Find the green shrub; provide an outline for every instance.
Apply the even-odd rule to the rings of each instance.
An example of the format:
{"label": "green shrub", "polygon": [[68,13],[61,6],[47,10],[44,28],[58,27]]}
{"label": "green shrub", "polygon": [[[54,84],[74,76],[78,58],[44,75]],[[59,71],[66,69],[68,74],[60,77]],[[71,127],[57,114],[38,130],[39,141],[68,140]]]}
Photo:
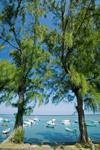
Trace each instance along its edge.
{"label": "green shrub", "polygon": [[22,143],[24,139],[24,136],[25,132],[22,128],[22,130],[16,130],[13,138],[12,137],[13,142],[17,144],[18,143]]}

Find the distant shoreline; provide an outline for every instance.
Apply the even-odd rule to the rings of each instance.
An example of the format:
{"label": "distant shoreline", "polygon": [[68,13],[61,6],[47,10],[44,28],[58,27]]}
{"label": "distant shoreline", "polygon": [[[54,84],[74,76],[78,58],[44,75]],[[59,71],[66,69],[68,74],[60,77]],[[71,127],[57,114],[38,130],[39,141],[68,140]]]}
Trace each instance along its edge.
{"label": "distant shoreline", "polygon": [[[79,116],[77,114],[75,115],[29,115],[32,116]],[[91,116],[100,115],[100,114],[85,114],[85,116]],[[14,114],[0,114],[0,116],[3,115],[16,115]]]}

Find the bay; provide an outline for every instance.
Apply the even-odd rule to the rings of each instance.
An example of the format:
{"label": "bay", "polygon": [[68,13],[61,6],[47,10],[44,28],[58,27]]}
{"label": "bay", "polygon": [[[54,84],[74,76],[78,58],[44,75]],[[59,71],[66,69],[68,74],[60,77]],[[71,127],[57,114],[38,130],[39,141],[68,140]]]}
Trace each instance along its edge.
{"label": "bay", "polygon": [[[77,141],[79,137],[79,124],[74,122],[76,121],[74,120],[78,120],[78,116],[73,115],[67,116],[59,116],[51,115],[53,116],[48,115],[44,116],[40,115],[41,116],[24,116],[23,120],[25,121],[28,119],[32,119],[36,117],[41,121],[35,121],[35,123],[27,127],[23,127],[25,131],[25,134],[24,143],[37,144],[47,144],[51,145],[66,144],[75,144]],[[3,121],[0,121],[0,143],[2,143],[11,133],[13,129],[15,120],[15,116],[13,115],[0,115],[3,119],[9,119],[8,127],[4,126],[2,126]],[[87,126],[87,128],[88,134],[91,140],[95,143],[100,143],[100,123],[96,123],[96,126],[97,127],[91,127]],[[95,124],[95,123],[91,123],[92,120],[96,121],[100,120],[100,114],[98,115],[87,115],[85,116],[86,124]],[[50,119],[55,119],[55,123],[58,125],[53,128],[47,128],[46,125],[49,120],[52,120]],[[71,133],[66,131],[65,127],[72,129],[76,128],[77,132],[78,133]],[[71,124],[69,125],[64,125],[61,123],[63,119],[64,120],[66,119],[70,120]],[[7,134],[2,134],[2,131],[8,128],[9,128],[10,128],[10,132]]]}

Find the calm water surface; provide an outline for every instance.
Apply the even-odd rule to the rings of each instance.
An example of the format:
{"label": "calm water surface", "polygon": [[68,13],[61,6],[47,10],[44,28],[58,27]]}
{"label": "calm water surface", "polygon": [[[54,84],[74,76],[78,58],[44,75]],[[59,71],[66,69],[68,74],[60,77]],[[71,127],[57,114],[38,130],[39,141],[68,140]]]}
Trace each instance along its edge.
{"label": "calm water surface", "polygon": [[[76,120],[79,118],[76,116],[30,116],[28,117],[24,117],[24,121],[26,121],[28,119],[34,119],[32,118],[37,117],[41,120],[40,121],[36,121],[35,124],[33,124],[27,127],[24,127],[25,133],[24,143],[37,144],[66,144],[72,144],[76,143],[79,137],[79,127],[78,123],[75,123],[75,119]],[[13,129],[14,125],[12,122],[15,121],[15,117],[11,115],[0,115],[0,117],[4,118],[5,119],[10,119],[10,122],[8,123],[8,127],[2,126],[2,122],[4,121],[0,121],[0,143],[1,143],[9,136]],[[99,124],[98,122],[96,127],[87,127],[88,134],[92,141],[96,143],[99,142],[100,142],[100,122]],[[90,120],[96,120],[94,121],[100,120],[100,115],[92,115],[88,116],[85,116],[86,123],[89,124],[95,124],[90,122],[92,121]],[[50,119],[55,119],[55,123],[58,125],[53,128],[47,128],[46,125],[47,121],[52,120]],[[77,128],[77,134],[73,133],[70,133],[65,130],[66,126],[67,127],[71,129]],[[62,122],[62,120],[66,119],[66,118],[70,120],[71,124],[69,125],[64,125],[60,122]],[[9,133],[7,134],[2,134],[2,131],[6,129],[6,128],[10,128],[11,129]]]}

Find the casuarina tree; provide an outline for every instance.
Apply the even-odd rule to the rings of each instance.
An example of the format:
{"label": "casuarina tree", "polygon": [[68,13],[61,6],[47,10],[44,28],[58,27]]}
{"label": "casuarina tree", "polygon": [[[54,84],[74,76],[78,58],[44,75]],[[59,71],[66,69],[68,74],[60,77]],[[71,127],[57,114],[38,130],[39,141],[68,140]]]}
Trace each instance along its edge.
{"label": "casuarina tree", "polygon": [[[52,54],[51,60],[49,65],[48,70],[52,72],[52,76],[48,75],[49,80],[48,83],[54,93],[53,96],[53,103],[58,103],[62,100],[66,101],[67,97],[69,101],[73,101],[73,98],[76,97],[77,104],[76,109],[78,113],[79,125],[79,129],[80,133],[78,142],[87,143],[91,141],[88,135],[86,125],[84,112],[84,108],[89,108],[95,111],[96,109],[96,105],[99,100],[99,92],[97,83],[99,74],[98,67],[99,69],[99,63],[97,63],[97,56],[99,57],[98,53],[99,49],[99,36],[98,29],[96,23],[99,27],[99,22],[98,13],[99,9],[96,4],[94,0],[68,0],[70,1],[64,0],[47,0],[46,2],[49,12],[53,14],[53,23],[56,27],[50,31],[46,36],[44,42],[46,43],[48,51]],[[82,106],[84,102],[84,107]]]}
{"label": "casuarina tree", "polygon": [[[18,108],[18,110],[16,116],[16,120],[14,128],[11,134],[4,142],[8,142],[11,141],[15,142],[16,133],[22,133],[22,136],[23,137],[23,115],[27,113],[27,115],[31,113],[36,103],[37,99],[41,102],[43,98],[43,86],[41,80],[40,81],[41,75],[41,69],[38,68],[43,65],[42,64],[48,57],[48,52],[45,53],[45,51],[42,46],[41,42],[45,34],[45,32],[46,28],[40,24],[39,18],[45,13],[45,9],[43,12],[42,6],[39,1],[39,0],[34,1],[10,0],[5,0],[0,2],[2,8],[0,13],[1,23],[0,39],[2,40],[2,43],[9,45],[10,51],[10,60],[12,64],[15,64],[15,68],[11,75],[12,79],[10,83],[8,88],[9,88],[13,89],[11,91],[7,90],[9,91],[7,103],[17,108]],[[18,100],[14,102],[10,101],[16,97],[19,99]],[[20,142],[24,141],[22,137],[21,139],[22,140],[18,142]],[[40,76],[39,73],[39,69],[40,71]]]}

